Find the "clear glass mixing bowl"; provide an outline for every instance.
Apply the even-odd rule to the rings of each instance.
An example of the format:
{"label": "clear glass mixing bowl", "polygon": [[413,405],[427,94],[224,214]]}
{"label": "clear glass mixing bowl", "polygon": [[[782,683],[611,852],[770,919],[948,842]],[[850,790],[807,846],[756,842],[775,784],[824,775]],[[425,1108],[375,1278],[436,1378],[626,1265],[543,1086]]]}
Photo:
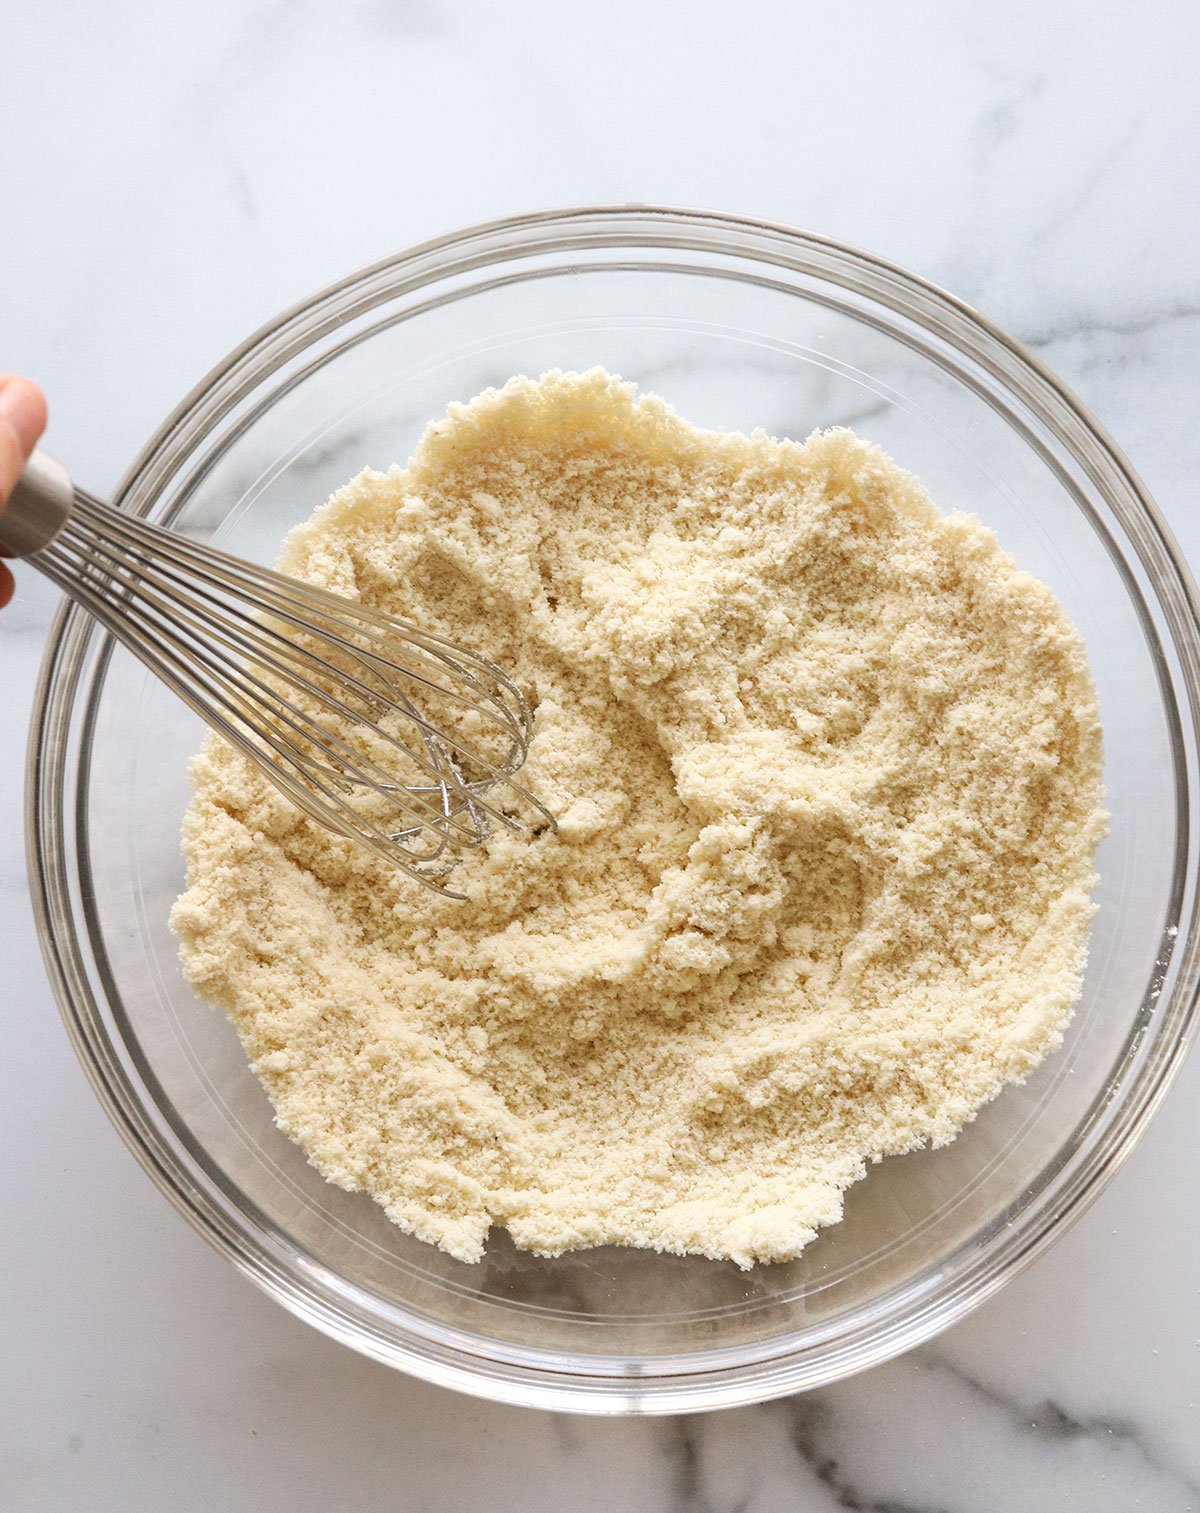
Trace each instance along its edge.
{"label": "clear glass mixing bowl", "polygon": [[248,341],[190,395],[139,457],[118,495],[121,505],[238,553],[271,562],[285,532],[360,467],[405,461],[428,418],[515,373],[603,365],[660,393],[694,423],[803,437],[815,427],[851,423],[923,479],[942,508],[977,512],[1024,567],[1051,584],[1086,638],[1103,708],[1112,830],[1100,853],[1099,905],[1083,997],[1065,1045],[1024,1087],[1006,1090],[950,1148],[886,1161],[849,1192],[845,1217],[793,1263],[754,1268],[607,1249],[547,1260],[520,1253],[497,1234],[482,1265],[463,1265],[394,1229],[371,1199],[329,1187],[278,1130],[229,1024],[188,989],[166,921],[183,876],[177,832],[188,794],[185,768],[202,735],[195,718],[79,612],[65,607],[54,626],[36,708],[29,777],[31,875],[49,969],[75,1046],[109,1114],[147,1170],[195,1226],[280,1302],[339,1340],[429,1380],[510,1401],[579,1411],[662,1412],[740,1403],[826,1383],[920,1342],[990,1295],[1080,1212],[1127,1153],[1166,1089],[1194,1026],[1197,987],[1196,840],[1198,641],[1195,597],[1176,547],[1128,464],[1090,416],[1027,352],[956,300],[877,259],[808,234],[719,216],[622,207],[528,216],[445,237],[359,273],[292,310]]}

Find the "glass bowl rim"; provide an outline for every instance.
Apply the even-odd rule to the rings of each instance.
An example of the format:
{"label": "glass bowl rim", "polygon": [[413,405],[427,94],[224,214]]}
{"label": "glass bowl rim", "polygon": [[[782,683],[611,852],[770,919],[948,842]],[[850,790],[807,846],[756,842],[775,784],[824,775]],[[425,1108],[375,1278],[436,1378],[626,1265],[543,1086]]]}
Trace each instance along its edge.
{"label": "glass bowl rim", "polygon": [[[888,1359],[929,1338],[974,1308],[1027,1265],[1090,1205],[1141,1136],[1178,1071],[1200,1020],[1200,928],[1193,908],[1187,933],[1165,948],[1159,992],[1172,954],[1173,982],[1152,1005],[1158,1021],[1149,1045],[1158,1054],[1141,1065],[1078,1167],[1079,1145],[1050,1174],[1017,1224],[988,1238],[975,1262],[932,1288],[909,1283],[880,1299],[918,1297],[878,1319],[878,1303],[862,1305],[850,1316],[858,1326],[809,1347],[787,1349],[788,1334],[775,1337],[780,1349],[738,1360],[739,1348],[684,1357],[576,1358],[537,1346],[514,1350],[437,1325],[431,1331],[410,1314],[407,1336],[383,1338],[349,1308],[307,1286],[212,1193],[201,1193],[178,1152],[168,1149],[116,1053],[90,985],[73,906],[63,800],[70,729],[93,631],[85,613],[64,602],[53,621],[35,694],[27,762],[26,830],[31,902],[52,988],[74,1049],[108,1117],[153,1180],[198,1231],[276,1300],[344,1344],[419,1377],[488,1398],[573,1412],[680,1412],[743,1404],[821,1385]],[[1185,724],[1166,669],[1159,676],[1175,721],[1177,832],[1173,919],[1196,871],[1185,771],[1194,777],[1200,740],[1200,607],[1187,565],[1152,499],[1116,444],[1081,402],[1024,346],[954,295],[882,258],[818,234],[729,214],[627,204],[584,206],[512,216],[447,233],[375,262],[296,303],[259,328],[194,386],[139,452],[113,495],[121,506],[140,488],[139,513],[151,511],[159,495],[153,479],[171,475],[177,459],[279,366],[279,343],[294,356],[339,323],[411,288],[435,286],[453,275],[548,252],[655,249],[706,252],[810,272],[905,315],[984,367],[1045,426],[1101,489],[1141,561],[1168,626],[1188,702]],[[87,857],[82,804],[76,804],[76,844]],[[107,646],[98,655],[90,700],[102,685]],[[86,776],[87,738],[72,781]]]}

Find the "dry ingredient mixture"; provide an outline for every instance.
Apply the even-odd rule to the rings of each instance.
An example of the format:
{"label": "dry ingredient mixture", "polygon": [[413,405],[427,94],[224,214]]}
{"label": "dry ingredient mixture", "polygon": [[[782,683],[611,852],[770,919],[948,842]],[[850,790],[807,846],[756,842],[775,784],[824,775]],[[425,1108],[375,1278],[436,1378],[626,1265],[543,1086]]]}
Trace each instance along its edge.
{"label": "dry ingredient mixture", "polygon": [[1018,568],[974,518],[940,515],[916,480],[846,429],[814,434],[805,444],[695,430],[657,399],[599,370],[515,379],[432,424],[408,468],[360,474],[288,538],[283,569],[450,635],[507,668],[536,705],[535,739],[521,779],[557,813],[558,835],[495,838],[454,872],[468,903],[440,899],[310,823],[230,748],[213,739],[194,763],[195,796],[184,827],[189,883],[172,916],[195,988],[230,1013],[284,1129],[331,1182],[371,1193],[400,1227],[468,1262],[479,1259],[491,1223],[540,1254],[611,1243],[752,1262],[791,1258],[842,1212],[843,1190],[880,1156],[947,1141],[1007,1082],[1019,1081],[1057,1045],[1079,989],[1101,812],[1101,732],[1083,645],[1049,590]]}

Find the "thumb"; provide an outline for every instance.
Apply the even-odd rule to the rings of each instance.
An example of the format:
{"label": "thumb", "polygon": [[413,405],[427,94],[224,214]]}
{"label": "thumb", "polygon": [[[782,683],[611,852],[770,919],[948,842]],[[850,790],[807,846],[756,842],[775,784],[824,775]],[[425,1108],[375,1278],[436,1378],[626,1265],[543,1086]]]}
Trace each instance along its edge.
{"label": "thumb", "polygon": [[28,457],[45,428],[47,416],[46,401],[40,389],[29,380],[11,375],[0,374],[0,510],[7,500],[21,473]]}

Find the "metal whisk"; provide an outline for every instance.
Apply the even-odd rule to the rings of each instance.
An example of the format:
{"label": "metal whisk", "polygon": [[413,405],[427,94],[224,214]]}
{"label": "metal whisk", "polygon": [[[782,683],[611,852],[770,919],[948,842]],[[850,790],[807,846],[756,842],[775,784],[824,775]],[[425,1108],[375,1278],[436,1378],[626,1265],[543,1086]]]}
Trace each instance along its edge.
{"label": "metal whisk", "polygon": [[491,662],[417,626],[187,539],[102,503],[73,485],[61,465],[35,451],[0,519],[0,551],[27,559],[89,613],[304,812],[339,835],[356,840],[421,883],[450,898],[464,898],[443,883],[459,848],[480,846],[498,824],[514,831],[555,827],[551,812],[513,780],[528,752],[532,717],[520,690]]}

